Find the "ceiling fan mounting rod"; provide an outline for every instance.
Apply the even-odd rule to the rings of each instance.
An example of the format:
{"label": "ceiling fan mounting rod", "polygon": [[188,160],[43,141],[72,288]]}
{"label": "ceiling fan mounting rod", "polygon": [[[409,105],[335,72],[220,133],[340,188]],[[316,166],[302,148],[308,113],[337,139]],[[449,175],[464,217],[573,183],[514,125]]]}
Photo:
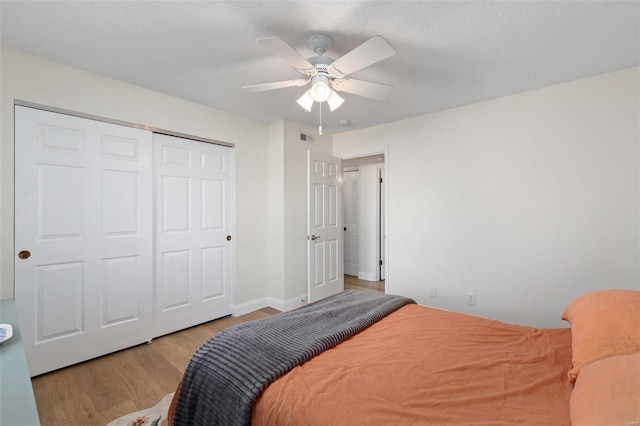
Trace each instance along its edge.
{"label": "ceiling fan mounting rod", "polygon": [[332,43],[331,37],[325,34],[316,34],[309,37],[308,44],[312,51],[321,56],[328,50]]}

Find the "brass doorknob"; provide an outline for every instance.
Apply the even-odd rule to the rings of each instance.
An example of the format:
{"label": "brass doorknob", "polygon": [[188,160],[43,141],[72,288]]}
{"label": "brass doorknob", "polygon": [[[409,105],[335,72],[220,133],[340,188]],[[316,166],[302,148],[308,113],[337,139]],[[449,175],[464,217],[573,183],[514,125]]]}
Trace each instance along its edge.
{"label": "brass doorknob", "polygon": [[228,240],[226,241],[231,241],[232,239],[231,235],[227,235],[226,239]]}
{"label": "brass doorknob", "polygon": [[18,252],[18,257],[23,260],[28,259],[31,255],[31,253],[29,251],[25,250]]}
{"label": "brass doorknob", "polygon": [[311,240],[316,240],[321,238],[320,236],[312,235],[310,236]]}

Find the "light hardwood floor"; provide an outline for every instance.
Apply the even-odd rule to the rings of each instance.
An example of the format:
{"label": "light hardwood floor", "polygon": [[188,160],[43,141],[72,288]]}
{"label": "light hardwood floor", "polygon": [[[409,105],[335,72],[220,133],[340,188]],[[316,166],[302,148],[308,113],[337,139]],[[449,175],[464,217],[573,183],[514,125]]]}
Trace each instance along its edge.
{"label": "light hardwood floor", "polygon": [[[42,426],[75,426],[104,425],[123,415],[153,406],[165,395],[175,390],[195,350],[209,338],[226,328],[237,324],[270,316],[280,312],[271,308],[265,308],[236,318],[227,317],[155,339],[151,344],[144,344],[33,378],[32,383]],[[359,280],[354,277],[345,276],[345,289],[384,291],[384,281],[374,282]]]}
{"label": "light hardwood floor", "polygon": [[144,344],[33,378],[32,382],[40,419],[42,426],[77,426],[104,425],[123,415],[153,406],[165,395],[175,390],[192,355],[199,346],[211,337],[226,328],[240,323],[270,316],[280,312],[271,308],[266,308],[236,318],[228,317],[155,339],[151,344]]}
{"label": "light hardwood floor", "polygon": [[355,277],[351,276],[345,275],[344,280],[344,288],[346,289],[369,290],[383,292],[385,291],[385,281],[369,281],[361,280]]}

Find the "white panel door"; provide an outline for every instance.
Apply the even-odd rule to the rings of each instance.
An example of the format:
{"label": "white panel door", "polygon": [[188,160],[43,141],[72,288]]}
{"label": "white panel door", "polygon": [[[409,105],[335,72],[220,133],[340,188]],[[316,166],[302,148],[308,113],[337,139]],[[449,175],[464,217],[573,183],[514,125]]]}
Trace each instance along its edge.
{"label": "white panel door", "polygon": [[352,171],[347,171],[343,173],[343,203],[344,257],[344,274],[357,277],[359,272],[358,263],[359,258],[358,223],[358,183],[359,173],[356,169]]}
{"label": "white panel door", "polygon": [[151,149],[152,134],[147,131],[18,106],[15,110],[15,297],[24,345],[31,375],[43,373],[150,340],[152,309],[152,238]]}
{"label": "white panel door", "polygon": [[233,149],[166,135],[154,134],[155,221],[156,225],[155,305],[154,336],[159,336],[231,314],[232,306],[233,272],[232,209]]}
{"label": "white panel door", "polygon": [[308,150],[308,174],[307,197],[308,243],[307,247],[308,263],[308,301],[312,302],[342,291],[344,287],[343,263],[342,196],[342,159]]}

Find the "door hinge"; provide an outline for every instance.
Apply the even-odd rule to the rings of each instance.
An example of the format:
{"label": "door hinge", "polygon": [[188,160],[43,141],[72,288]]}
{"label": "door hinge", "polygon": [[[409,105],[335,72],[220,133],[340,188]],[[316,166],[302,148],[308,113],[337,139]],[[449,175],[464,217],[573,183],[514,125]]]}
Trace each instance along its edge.
{"label": "door hinge", "polygon": [[379,182],[382,183],[383,183],[383,179],[384,178],[380,177]]}
{"label": "door hinge", "polygon": [[381,260],[379,260],[379,265],[382,266],[383,265],[383,261]]}

